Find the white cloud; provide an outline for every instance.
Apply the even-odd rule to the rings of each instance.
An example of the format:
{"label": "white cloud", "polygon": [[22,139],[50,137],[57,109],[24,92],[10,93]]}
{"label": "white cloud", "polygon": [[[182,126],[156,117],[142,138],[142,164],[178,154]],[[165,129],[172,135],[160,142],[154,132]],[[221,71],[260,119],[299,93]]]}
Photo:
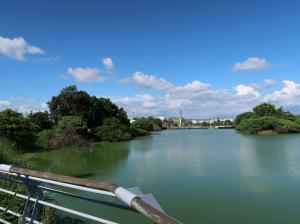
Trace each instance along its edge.
{"label": "white cloud", "polygon": [[251,57],[247,59],[247,60],[243,62],[239,62],[234,65],[232,70],[235,72],[244,72],[253,71],[262,70],[271,67],[271,65],[265,58]]}
{"label": "white cloud", "polygon": [[239,84],[236,88],[237,95],[242,96],[252,96],[259,97],[260,95],[260,93],[255,89],[253,87],[241,84]]}
{"label": "white cloud", "polygon": [[100,75],[100,70],[97,68],[88,68],[90,67],[83,68],[79,67],[74,69],[70,67],[67,72],[68,74],[72,76],[79,82],[84,83],[101,82],[107,79],[107,77]]}
{"label": "white cloud", "polygon": [[119,79],[116,81],[119,83],[124,84],[128,84],[133,80],[129,77],[121,79]]}
{"label": "white cloud", "polygon": [[281,105],[293,108],[300,108],[300,83],[297,83],[293,81],[288,80],[284,80],[283,82],[282,80],[283,85],[282,89],[276,91],[272,93],[265,96],[265,101],[271,102],[277,104],[277,105]]}
{"label": "white cloud", "polygon": [[125,97],[114,101],[119,105],[123,107],[130,115],[132,111],[137,116],[149,115],[158,116],[178,116],[180,110],[183,110],[184,116],[191,117],[205,118],[221,116],[231,116],[249,110],[254,106],[260,102],[261,98],[254,95],[238,95],[225,89],[215,90],[208,84],[207,84],[197,80],[182,86],[173,86],[172,88],[167,90],[164,96],[138,95],[130,97]]}
{"label": "white cloud", "polygon": [[41,48],[34,46],[30,45],[26,42],[24,38],[20,37],[15,38],[11,39],[2,37],[0,35],[0,54],[16,59],[22,61],[26,60],[25,54],[43,54],[44,52]]}
{"label": "white cloud", "polygon": [[111,58],[109,57],[105,58],[103,58],[102,61],[102,63],[105,67],[108,72],[113,73],[115,71],[115,67],[113,62]]}
{"label": "white cloud", "polygon": [[147,75],[141,72],[135,72],[133,75],[132,79],[139,87],[146,88],[152,88],[158,90],[165,90],[169,89],[173,87],[173,84],[169,82],[163,78],[157,78],[156,76],[152,75]]}
{"label": "white cloud", "polygon": [[261,90],[265,90],[270,88],[276,85],[277,83],[277,81],[273,79],[267,79],[262,83],[256,83],[251,85],[251,87],[252,87],[256,90],[260,91]]}
{"label": "white cloud", "polygon": [[161,100],[148,94],[143,94],[141,95],[140,94],[130,97],[125,97],[113,100],[114,102],[127,111],[136,113],[138,115],[142,116],[146,114],[149,115],[153,114],[157,114],[159,110]]}
{"label": "white cloud", "polygon": [[11,105],[11,101],[7,100],[0,100],[0,110],[2,110],[10,107]]}
{"label": "white cloud", "polygon": [[186,94],[198,93],[202,91],[205,91],[211,89],[210,85],[208,84],[203,83],[197,80],[182,86],[175,87],[170,90],[170,93],[177,93],[175,94],[182,93],[188,93]]}
{"label": "white cloud", "polygon": [[49,111],[48,105],[45,103],[43,103],[39,105],[33,104],[25,104],[19,105],[16,109],[19,113],[28,114],[31,112],[35,113],[41,111]]}

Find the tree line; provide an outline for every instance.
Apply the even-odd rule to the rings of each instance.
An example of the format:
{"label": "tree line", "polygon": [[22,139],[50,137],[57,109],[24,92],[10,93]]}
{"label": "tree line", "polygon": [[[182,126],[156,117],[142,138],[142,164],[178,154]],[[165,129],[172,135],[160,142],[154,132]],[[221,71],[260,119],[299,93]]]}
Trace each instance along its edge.
{"label": "tree line", "polygon": [[236,117],[236,130],[247,132],[253,134],[260,134],[267,133],[265,134],[292,133],[300,133],[300,118],[290,112],[284,111],[282,107],[278,108],[271,104],[267,103],[263,103],[253,108],[251,112],[242,113]]}
{"label": "tree line", "polygon": [[0,137],[14,143],[17,148],[27,149],[44,148],[53,148],[71,146],[75,145],[79,146],[90,142],[109,141],[115,141],[128,140],[134,137],[145,135],[154,130],[161,130],[162,125],[159,119],[149,118],[143,118],[136,121],[131,125],[126,113],[123,109],[119,107],[109,99],[90,95],[84,91],[78,90],[76,85],[68,86],[61,90],[57,96],[53,96],[48,103],[49,111],[37,112],[32,112],[26,116],[11,109],[7,109],[0,112]]}

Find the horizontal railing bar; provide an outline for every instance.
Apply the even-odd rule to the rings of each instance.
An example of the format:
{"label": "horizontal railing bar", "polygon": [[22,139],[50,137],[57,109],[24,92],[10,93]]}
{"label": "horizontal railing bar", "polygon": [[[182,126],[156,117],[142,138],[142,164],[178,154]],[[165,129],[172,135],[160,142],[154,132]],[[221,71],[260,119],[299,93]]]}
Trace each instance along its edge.
{"label": "horizontal railing bar", "polygon": [[38,185],[37,187],[44,191],[48,191],[59,194],[65,195],[70,197],[77,198],[88,201],[96,203],[103,204],[114,207],[122,209],[133,212],[137,212],[137,211],[128,206],[126,206],[119,204],[111,202],[101,200],[92,198],[86,196],[82,196],[77,194],[66,192],[41,186]]}
{"label": "horizontal railing bar", "polygon": [[90,188],[82,186],[79,186],[67,183],[64,183],[56,181],[45,179],[37,177],[27,176],[20,174],[22,175],[15,174],[17,173],[12,173],[0,171],[0,173],[6,174],[8,175],[17,176],[23,178],[28,178],[28,179],[42,182],[54,185],[56,185],[60,186],[84,191],[92,193],[101,194],[103,195],[115,197],[115,194],[111,192],[107,191]]}
{"label": "horizontal railing bar", "polygon": [[71,209],[67,208],[47,202],[42,200],[38,200],[34,198],[20,194],[16,192],[15,192],[0,188],[0,191],[7,194],[14,195],[25,200],[29,199],[31,201],[36,202],[42,205],[46,206],[62,211],[72,214],[88,219],[101,223],[106,224],[118,224],[118,223],[108,220],[104,219],[91,215]]}
{"label": "horizontal railing bar", "polygon": [[[86,196],[82,196],[77,194],[67,192],[49,188],[44,186],[38,185],[35,186],[44,191],[47,191],[59,194],[64,195],[75,198],[79,198],[80,199],[92,202],[102,204],[113,207],[129,211],[133,212],[137,212],[137,211],[128,206],[126,206],[119,204],[102,200],[91,198]],[[2,179],[6,181],[14,182],[19,184],[23,184],[24,185],[25,183],[21,181],[8,178],[1,176],[0,175],[0,179]]]}
{"label": "horizontal railing bar", "polygon": [[[20,218],[22,215],[13,211],[8,209],[1,206],[0,205],[0,210],[4,212],[12,215],[18,218]],[[33,223],[36,224],[44,224],[36,220],[33,220]],[[31,220],[31,218],[27,217],[25,217],[25,220],[30,222]]]}
{"label": "horizontal railing bar", "polygon": [[171,217],[149,204],[144,201],[138,196],[124,188],[111,183],[99,182],[92,180],[85,179],[57,174],[50,173],[37,171],[13,166],[4,164],[0,164],[0,170],[11,173],[15,173],[20,175],[24,175],[36,180],[51,181],[48,183],[55,181],[56,183],[61,182],[64,184],[68,184],[77,185],[81,187],[91,188],[104,191],[108,191],[112,193],[119,199],[145,216],[157,224],[180,224],[180,222]]}

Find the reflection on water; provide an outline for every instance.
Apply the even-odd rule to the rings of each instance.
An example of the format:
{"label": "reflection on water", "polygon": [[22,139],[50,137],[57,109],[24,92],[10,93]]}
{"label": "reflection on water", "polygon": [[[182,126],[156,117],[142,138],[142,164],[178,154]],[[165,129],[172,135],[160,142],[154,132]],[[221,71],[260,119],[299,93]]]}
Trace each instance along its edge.
{"label": "reflection on water", "polygon": [[[129,187],[139,186],[147,193],[153,193],[167,212],[178,218],[185,223],[256,223],[260,224],[271,223],[300,223],[300,215],[297,209],[300,205],[298,198],[300,194],[300,135],[258,136],[238,134],[233,130],[210,130],[180,130],[166,131],[150,136],[136,139],[131,141],[91,146],[83,149],[68,149],[47,153],[41,153],[41,158],[49,162],[43,169],[75,176],[113,182]],[[103,207],[99,209],[90,204],[73,204],[72,205],[86,210],[92,214],[105,214],[107,218],[111,218],[122,223],[149,223],[139,216],[134,217],[134,222],[131,214]],[[61,199],[60,203],[71,203],[65,199]]]}

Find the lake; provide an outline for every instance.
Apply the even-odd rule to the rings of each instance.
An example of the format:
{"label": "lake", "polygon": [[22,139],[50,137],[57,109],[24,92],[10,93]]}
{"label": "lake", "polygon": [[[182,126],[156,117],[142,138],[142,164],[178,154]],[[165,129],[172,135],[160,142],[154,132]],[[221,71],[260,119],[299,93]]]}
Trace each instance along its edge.
{"label": "lake", "polygon": [[[43,169],[48,171],[103,181],[113,182],[125,187],[139,186],[144,193],[153,193],[156,198],[167,213],[185,223],[206,224],[224,223],[237,224],[265,224],[300,223],[300,135],[257,136],[240,134],[233,130],[222,130],[209,129],[205,130],[171,130],[159,132],[149,136],[125,142],[96,145],[81,149],[67,149],[41,154],[41,159],[49,162]],[[92,202],[78,203],[69,198],[55,197],[59,204],[66,204],[70,207],[83,210],[91,214],[97,214],[101,217],[122,223],[151,223],[142,216],[134,212],[103,206],[96,207]]]}

